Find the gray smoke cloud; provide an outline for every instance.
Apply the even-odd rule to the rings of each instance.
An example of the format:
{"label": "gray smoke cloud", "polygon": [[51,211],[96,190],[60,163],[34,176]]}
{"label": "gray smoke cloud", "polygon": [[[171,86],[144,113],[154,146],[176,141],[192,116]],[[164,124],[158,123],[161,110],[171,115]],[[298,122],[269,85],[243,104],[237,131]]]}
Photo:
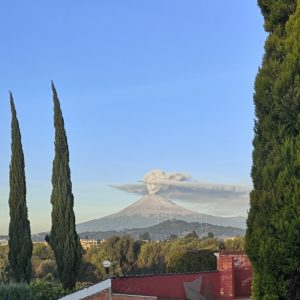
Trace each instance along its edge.
{"label": "gray smoke cloud", "polygon": [[164,188],[173,184],[175,185],[179,183],[180,182],[186,181],[189,177],[188,175],[181,173],[169,173],[169,174],[163,171],[157,169],[149,172],[144,176],[144,182],[147,188],[149,194],[157,194]]}
{"label": "gray smoke cloud", "polygon": [[201,182],[193,180],[187,173],[167,173],[161,170],[155,169],[146,174],[141,182],[133,184],[128,184],[113,186],[115,188],[129,193],[133,193],[141,195],[152,194],[157,194],[173,200],[188,203],[196,208],[205,208],[221,215],[232,215],[233,212],[239,213],[245,215],[249,204],[249,195],[250,187],[241,186],[237,185],[217,184]]}

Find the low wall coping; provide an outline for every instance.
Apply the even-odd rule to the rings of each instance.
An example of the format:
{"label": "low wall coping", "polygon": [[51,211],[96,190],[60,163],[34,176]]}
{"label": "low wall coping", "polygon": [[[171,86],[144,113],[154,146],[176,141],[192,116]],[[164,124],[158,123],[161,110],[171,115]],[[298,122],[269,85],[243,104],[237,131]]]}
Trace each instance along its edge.
{"label": "low wall coping", "polygon": [[63,297],[58,300],[79,300],[93,295],[103,291],[107,289],[111,288],[111,279],[108,279],[99,283],[83,289],[78,291],[74,293]]}

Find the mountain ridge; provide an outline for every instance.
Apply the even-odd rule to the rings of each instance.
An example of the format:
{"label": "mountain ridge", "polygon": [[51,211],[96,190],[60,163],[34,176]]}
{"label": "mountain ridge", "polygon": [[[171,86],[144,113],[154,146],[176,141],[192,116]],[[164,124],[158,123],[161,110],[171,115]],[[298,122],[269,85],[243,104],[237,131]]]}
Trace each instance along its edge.
{"label": "mountain ridge", "polygon": [[120,236],[130,234],[134,239],[138,239],[141,235],[147,232],[149,233],[152,240],[164,240],[168,239],[173,235],[180,237],[185,236],[195,230],[200,239],[208,235],[208,233],[212,233],[214,237],[224,239],[236,236],[242,236],[245,234],[245,230],[240,228],[220,226],[210,224],[195,222],[188,223],[188,222],[181,220],[167,220],[159,224],[144,228],[135,228],[127,230],[120,231],[92,232],[82,232],[80,235],[81,238],[88,238],[101,240],[102,239],[106,239],[112,236],[116,235]]}
{"label": "mountain ridge", "polygon": [[116,213],[100,218],[80,223],[76,226],[78,233],[89,231],[99,231],[120,230],[136,228],[141,228],[151,226],[167,220],[173,220],[171,219],[181,220],[189,222],[194,222],[207,223],[220,226],[230,226],[246,229],[246,218],[240,216],[236,217],[220,217],[191,211],[174,203],[174,202],[162,196],[155,194],[148,194],[127,207]]}

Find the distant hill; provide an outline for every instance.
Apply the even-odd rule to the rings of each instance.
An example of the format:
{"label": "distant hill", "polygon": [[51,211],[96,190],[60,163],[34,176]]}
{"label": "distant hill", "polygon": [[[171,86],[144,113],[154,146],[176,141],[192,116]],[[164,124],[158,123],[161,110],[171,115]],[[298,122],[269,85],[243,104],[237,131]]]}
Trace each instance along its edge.
{"label": "distant hill", "polygon": [[184,236],[190,233],[194,230],[200,238],[208,235],[209,231],[213,233],[215,237],[222,239],[235,236],[241,236],[245,234],[245,230],[240,228],[220,226],[203,223],[195,222],[189,223],[185,221],[181,220],[168,220],[158,224],[144,228],[135,228],[127,230],[117,231],[108,231],[88,232],[84,232],[80,233],[80,238],[100,239],[106,239],[114,235],[123,235],[128,234],[132,236],[133,238],[138,239],[140,235],[146,232],[150,232],[151,239],[156,240],[161,240],[168,239],[171,234],[179,236]]}
{"label": "distant hill", "polygon": [[191,211],[180,206],[171,201],[166,198],[159,195],[151,194],[143,197],[131,205],[117,213],[97,219],[77,224],[77,231],[80,233],[88,231],[109,231],[113,230],[117,231],[127,229],[148,227],[160,223],[164,221],[173,219],[191,222],[207,223],[222,226],[230,226],[246,229],[246,218],[241,216],[233,217],[219,217]]}
{"label": "distant hill", "polygon": [[[80,233],[80,238],[100,239],[98,240],[106,239],[112,236],[116,235],[121,236],[127,234],[131,235],[134,239],[138,239],[143,233],[148,232],[153,240],[164,240],[169,238],[171,234],[179,236],[184,236],[190,233],[194,230],[200,238],[206,236],[210,232],[212,232],[214,236],[220,239],[224,239],[229,237],[240,236],[245,235],[245,230],[240,228],[233,227],[227,226],[222,226],[214,225],[206,223],[192,222],[191,223],[181,220],[177,220],[173,219],[164,221],[158,224],[143,228],[134,228],[126,230],[116,231],[118,230],[105,231],[89,232],[89,231]],[[45,242],[46,231],[41,233],[35,234],[32,235],[32,242]],[[1,235],[0,239],[7,239],[9,236]]]}
{"label": "distant hill", "polygon": [[[241,216],[235,217],[219,217],[191,211],[178,205],[166,198],[156,194],[150,194],[143,197],[131,205],[115,214],[82,223],[76,225],[77,231],[82,237],[95,235],[95,238],[102,239],[112,235],[129,233],[136,238],[142,233],[148,231],[152,234],[154,239],[164,239],[171,234],[182,235],[195,230],[200,237],[208,232],[213,232],[215,236],[222,238],[230,236],[243,235],[246,227],[246,218]],[[46,233],[32,234],[32,241],[44,241]]]}

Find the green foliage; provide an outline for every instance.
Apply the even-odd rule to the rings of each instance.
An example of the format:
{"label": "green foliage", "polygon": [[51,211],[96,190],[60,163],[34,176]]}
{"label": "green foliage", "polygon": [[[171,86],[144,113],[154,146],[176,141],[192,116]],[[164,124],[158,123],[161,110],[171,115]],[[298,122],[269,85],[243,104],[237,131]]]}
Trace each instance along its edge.
{"label": "green foliage", "polygon": [[[92,283],[96,283],[104,279],[106,274],[102,264],[104,260],[109,260],[113,263],[109,271],[111,276],[131,274],[157,273],[176,272],[184,272],[211,271],[216,269],[216,260],[213,253],[219,250],[221,243],[224,250],[242,250],[243,241],[243,237],[237,237],[224,242],[215,238],[206,237],[202,239],[196,238],[177,238],[174,240],[145,242],[140,240],[135,241],[129,236],[114,236],[100,244],[85,251],[78,276],[78,281],[75,286],[76,291],[81,286]],[[56,266],[53,253],[49,246],[41,243],[34,243],[33,248],[32,264],[33,266],[33,278],[42,283],[57,286],[58,279]],[[8,246],[3,246],[0,252],[0,259],[7,260]],[[7,280],[2,280],[2,283],[7,283]],[[0,263],[0,275],[2,271]]]}
{"label": "green foliage", "polygon": [[194,250],[186,248],[182,248],[179,252],[173,254],[172,258],[168,262],[167,268],[168,272],[190,272],[211,271],[216,270],[216,256],[209,250]]}
{"label": "green foliage", "polygon": [[198,238],[198,236],[196,232],[195,231],[194,229],[193,231],[185,236],[185,238]]}
{"label": "green foliage", "polygon": [[209,271],[216,270],[216,258],[213,251],[201,248],[201,243],[196,240],[192,241],[188,243],[182,240],[177,241],[172,243],[172,244],[166,255],[165,261],[167,270],[169,272],[188,272],[205,271]]}
{"label": "green foliage", "polygon": [[167,239],[171,240],[175,240],[179,237],[175,234],[170,234],[169,238]]}
{"label": "green foliage", "polygon": [[67,293],[63,288],[61,285],[54,284],[47,281],[46,281],[37,280],[32,282],[30,286],[30,290],[32,297],[32,299],[41,300],[55,300],[67,294]]}
{"label": "green foliage", "polygon": [[124,275],[125,275],[132,269],[134,262],[134,254],[133,250],[134,242],[133,238],[128,235],[125,235],[120,238],[118,246],[119,254],[118,252],[119,261],[118,261]]}
{"label": "green foliage", "polygon": [[276,26],[283,25],[285,24],[291,14],[294,12],[297,1],[298,0],[258,0],[259,5],[263,14],[265,18],[265,29],[268,31],[272,31]]}
{"label": "green foliage", "polygon": [[133,242],[133,250],[132,248],[134,260],[137,260],[139,254],[142,246],[144,242],[141,240],[137,240]]}
{"label": "green foliage", "polygon": [[225,246],[226,250],[233,251],[240,251],[244,252],[245,250],[245,238],[243,237],[233,237],[235,238],[227,239],[226,239],[224,243],[224,248]]}
{"label": "green foliage", "polygon": [[33,246],[32,262],[33,274],[33,278],[46,279],[50,280],[58,278],[57,273],[57,268],[54,257],[54,254],[50,246],[43,243],[34,243]]}
{"label": "green foliage", "polygon": [[36,280],[38,281],[33,281],[30,285],[24,284],[18,284],[0,285],[0,300],[9,300],[7,299],[16,300],[55,300],[67,294],[63,289],[61,285],[54,284],[44,281]]}
{"label": "green foliage", "polygon": [[[58,279],[57,276],[56,266],[54,258],[53,252],[49,246],[41,243],[33,243],[33,253],[31,261],[32,261],[32,278],[39,279],[45,279],[49,281],[56,280]],[[9,282],[8,265],[8,246],[0,246],[0,283],[5,284]]]}
{"label": "green foliage", "polygon": [[[106,242],[105,242],[98,247],[92,247],[87,250],[83,257],[83,262],[92,264],[96,269],[96,273],[95,271],[94,274],[99,280],[103,279],[105,275],[105,271],[103,267],[102,262],[107,259],[109,259],[107,255],[106,248]],[[115,272],[112,274],[118,275],[117,271],[115,274]],[[113,266],[113,269],[115,269],[115,266]],[[84,274],[84,272],[82,276],[86,276]]]}
{"label": "green foliage", "polygon": [[54,254],[52,250],[49,246],[49,245],[42,243],[37,243],[33,244],[33,250],[32,254],[33,258],[35,256],[41,259],[42,260],[47,260],[45,259],[52,260],[54,259]]}
{"label": "green foliage", "polygon": [[217,239],[218,238],[203,238],[203,239],[198,241],[197,244],[198,244],[197,247],[199,249],[203,249],[210,250],[215,252],[219,250],[220,246],[220,243],[222,243],[222,241]]}
{"label": "green foliage", "polygon": [[53,279],[56,274],[56,266],[55,261],[47,259],[41,262],[35,271],[35,276],[36,278],[45,279]]}
{"label": "green foliage", "polygon": [[[114,263],[115,269],[116,272],[122,274],[122,272],[125,276],[126,272],[125,267],[127,258],[128,258],[128,262],[132,256],[132,249],[129,248],[131,243],[133,243],[133,241],[128,235],[128,240],[127,242],[127,237],[123,238],[122,238],[118,236],[113,236],[105,242],[104,247],[105,254],[107,259]],[[121,270],[117,270],[118,267]]]}
{"label": "green foliage", "polygon": [[214,238],[214,234],[212,232],[208,232],[207,237],[211,239]]}
{"label": "green foliage", "polygon": [[145,232],[139,236],[140,241],[141,240],[144,240],[151,241],[151,237],[149,232]]}
{"label": "green foliage", "polygon": [[262,66],[256,78],[254,99],[256,110],[256,116],[253,159],[252,176],[254,188],[250,195],[250,209],[247,222],[246,245],[246,250],[254,268],[253,295],[254,299],[296,299],[300,294],[300,282],[299,278],[300,260],[299,256],[300,244],[300,145],[300,119],[299,115],[300,107],[300,50],[299,46],[300,30],[300,4],[299,0],[295,11],[297,1],[261,0],[259,3],[265,18],[265,26],[270,33],[265,46],[265,54]]}
{"label": "green foliage", "polygon": [[86,258],[86,256],[83,256],[83,260],[81,265],[78,277],[79,282],[84,282],[95,283],[100,281],[98,280],[102,280],[103,279],[102,275],[101,277],[97,268],[93,263],[89,262]]}
{"label": "green foliage", "polygon": [[5,258],[0,258],[0,283],[8,283],[9,281],[9,269],[8,260]]}
{"label": "green foliage", "polygon": [[29,286],[25,284],[11,284],[9,285],[0,285],[0,300],[5,300],[9,299],[14,300],[31,300],[35,299],[31,297]]}
{"label": "green foliage", "polygon": [[11,158],[9,178],[10,180],[9,205],[10,211],[9,236],[9,250],[8,257],[11,279],[17,282],[30,282],[32,270],[31,267],[32,243],[31,238],[30,224],[28,218],[26,199],[25,165],[21,139],[21,135],[13,98],[12,94],[10,92],[10,101],[12,117],[11,126]]}
{"label": "green foliage", "polygon": [[[111,275],[141,274],[146,273],[183,272],[205,270],[216,270],[215,259],[211,254],[220,250],[221,245],[226,248],[223,241],[213,237],[213,235],[208,233],[206,237],[200,239],[193,234],[190,237],[180,238],[175,235],[173,240],[159,241],[151,241],[151,242],[139,240],[135,241],[129,236],[114,236],[98,245],[87,250],[83,258],[85,267],[80,276],[80,281],[89,281],[102,280],[105,276],[105,271],[102,265],[103,260],[108,260],[114,263],[109,270]],[[241,250],[242,238],[238,237],[234,242],[236,241],[235,250]],[[187,266],[185,269],[181,265],[182,262]]]}
{"label": "green foliage", "polygon": [[137,273],[162,273],[166,272],[165,255],[171,244],[172,243],[160,242],[162,243],[153,242],[149,242],[151,243],[146,243],[142,245],[139,256],[137,261],[138,271]]}
{"label": "green foliage", "polygon": [[99,273],[92,271],[99,279],[103,279],[105,275],[105,271],[101,263],[106,259],[113,262],[113,266],[110,269],[110,275],[120,275],[131,274],[152,273],[181,272],[202,271],[200,270],[210,271],[216,269],[216,259],[212,252],[218,251],[219,247],[220,241],[214,238],[206,238],[202,240],[195,238],[180,238],[170,241],[158,242],[154,241],[150,242],[137,241],[133,242],[132,238],[128,236],[118,237],[116,236],[109,239],[98,246],[88,249],[84,257],[84,261],[96,267]]}
{"label": "green foliage", "polygon": [[82,255],[82,249],[80,244],[80,240],[76,232],[75,223],[75,217],[73,209],[74,203],[74,198],[72,193],[71,174],[69,164],[69,154],[67,138],[64,126],[64,122],[57,93],[53,83],[52,84],[54,111],[55,143],[55,157],[53,161],[52,180],[52,192],[51,196],[52,212],[52,225],[50,235],[46,237],[47,242],[49,243],[54,252],[57,268],[58,275],[65,289],[72,289],[76,282],[80,267]]}
{"label": "green foliage", "polygon": [[0,284],[3,283],[8,283],[9,281],[9,274],[8,257],[8,246],[0,246]]}
{"label": "green foliage", "polygon": [[133,271],[138,254],[141,247],[141,242],[139,241],[134,242],[133,238],[127,235],[121,237],[117,236],[113,236],[104,242],[98,247],[93,247],[88,249],[84,257],[85,261],[90,263],[96,267],[98,271],[96,275],[103,279],[105,275],[105,271],[102,265],[103,260],[110,260],[113,264],[110,269],[111,275],[125,275]]}
{"label": "green foliage", "polygon": [[212,252],[219,250],[219,245],[220,241],[216,239],[205,239],[201,240],[197,238],[182,238],[164,242],[153,242],[142,245],[137,264],[138,268],[134,271],[137,273],[153,273],[176,272],[184,272],[199,271],[203,270],[208,271],[216,270],[216,259]]}

